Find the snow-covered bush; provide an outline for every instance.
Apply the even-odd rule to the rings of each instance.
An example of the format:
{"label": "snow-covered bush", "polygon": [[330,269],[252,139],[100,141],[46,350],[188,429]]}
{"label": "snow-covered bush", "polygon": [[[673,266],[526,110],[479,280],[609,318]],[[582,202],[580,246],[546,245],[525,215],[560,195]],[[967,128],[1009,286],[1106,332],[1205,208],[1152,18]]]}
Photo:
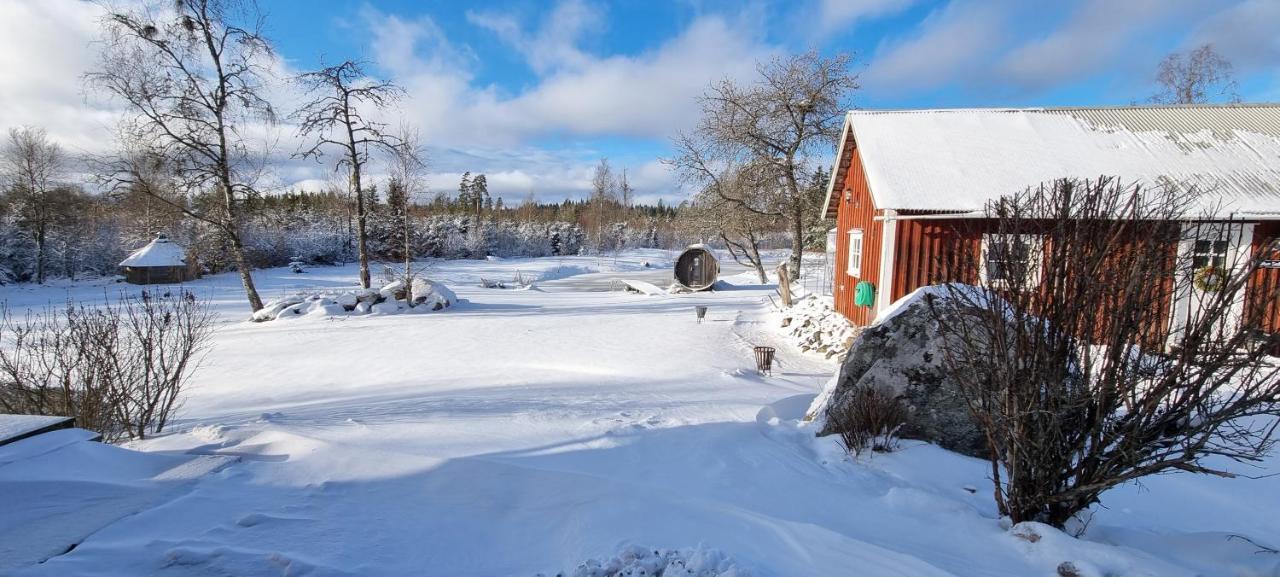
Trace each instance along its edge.
{"label": "snow-covered bush", "polygon": [[[731,559],[720,552],[712,549],[696,548],[671,550],[653,549],[636,546],[624,547],[615,557],[601,560],[590,559],[580,564],[571,572],[558,572],[551,575],[579,577],[750,577],[750,572],[738,567]],[[541,573],[536,577],[549,577]]]}

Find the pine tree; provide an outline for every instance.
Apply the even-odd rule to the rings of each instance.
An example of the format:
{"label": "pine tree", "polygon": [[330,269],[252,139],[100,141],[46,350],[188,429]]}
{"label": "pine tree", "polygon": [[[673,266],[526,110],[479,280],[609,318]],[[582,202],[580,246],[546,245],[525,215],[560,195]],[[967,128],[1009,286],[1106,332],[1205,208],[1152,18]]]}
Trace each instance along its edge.
{"label": "pine tree", "polygon": [[457,205],[464,212],[469,210],[473,203],[473,185],[471,177],[471,173],[468,171],[462,176],[459,187],[459,193],[457,199]]}
{"label": "pine tree", "polygon": [[471,198],[474,210],[474,214],[478,217],[481,216],[484,209],[492,207],[491,200],[487,187],[487,180],[485,174],[478,174],[472,182],[472,193]]}

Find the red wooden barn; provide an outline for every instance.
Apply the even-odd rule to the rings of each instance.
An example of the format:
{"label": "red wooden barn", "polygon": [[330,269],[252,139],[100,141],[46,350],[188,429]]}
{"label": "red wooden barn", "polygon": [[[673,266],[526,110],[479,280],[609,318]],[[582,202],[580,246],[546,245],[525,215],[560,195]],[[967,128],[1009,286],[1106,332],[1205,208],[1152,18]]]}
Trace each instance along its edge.
{"label": "red wooden barn", "polygon": [[[1000,242],[981,233],[982,225],[983,210],[989,201],[1061,178],[1095,179],[1103,175],[1150,186],[1176,183],[1203,190],[1223,221],[1180,224],[1202,230],[1206,242],[1188,242],[1178,248],[1180,258],[1225,262],[1250,255],[1280,236],[1280,104],[1073,108],[852,111],[847,114],[823,211],[837,222],[833,291],[836,308],[858,326],[870,324],[881,310],[919,287],[948,280],[937,263],[950,242]],[[1280,331],[1280,306],[1275,302],[1260,302],[1261,289],[1253,290],[1246,305],[1266,310],[1258,328],[1272,334]],[[1255,287],[1271,286],[1280,281],[1280,257],[1275,267],[1256,271]],[[862,280],[874,287],[873,298],[854,299]],[[1000,267],[983,256],[980,275],[995,275]],[[1175,319],[1186,302],[1175,302],[1168,318]]]}

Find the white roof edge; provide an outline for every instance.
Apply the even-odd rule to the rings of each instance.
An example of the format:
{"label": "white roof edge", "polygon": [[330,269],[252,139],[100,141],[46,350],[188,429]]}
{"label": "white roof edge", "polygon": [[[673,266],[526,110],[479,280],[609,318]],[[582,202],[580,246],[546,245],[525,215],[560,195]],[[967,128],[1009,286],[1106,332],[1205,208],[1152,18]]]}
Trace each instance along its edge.
{"label": "white roof edge", "polygon": [[829,212],[830,204],[832,197],[836,175],[840,167],[847,137],[852,128],[850,118],[855,111],[851,110],[846,112],[843,124],[841,130],[841,136],[838,143],[835,158],[833,163],[821,214],[824,219]]}
{"label": "white roof edge", "polygon": [[929,113],[952,112],[962,113],[983,112],[1046,112],[1069,111],[1162,109],[1194,109],[1273,108],[1280,106],[1280,102],[1242,102],[1238,103],[1149,104],[1123,104],[1088,106],[1078,105],[1056,106],[1002,107],[962,107],[850,109],[845,116],[887,113],[901,114],[906,113]]}

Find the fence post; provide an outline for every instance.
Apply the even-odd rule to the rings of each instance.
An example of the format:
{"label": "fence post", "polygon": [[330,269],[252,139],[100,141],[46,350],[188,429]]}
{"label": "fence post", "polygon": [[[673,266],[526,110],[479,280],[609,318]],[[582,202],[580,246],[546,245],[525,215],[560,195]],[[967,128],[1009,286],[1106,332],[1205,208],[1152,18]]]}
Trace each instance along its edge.
{"label": "fence post", "polygon": [[790,281],[788,273],[788,263],[782,262],[777,269],[779,294],[780,294],[784,307],[789,308],[792,306],[792,296],[790,286]]}

